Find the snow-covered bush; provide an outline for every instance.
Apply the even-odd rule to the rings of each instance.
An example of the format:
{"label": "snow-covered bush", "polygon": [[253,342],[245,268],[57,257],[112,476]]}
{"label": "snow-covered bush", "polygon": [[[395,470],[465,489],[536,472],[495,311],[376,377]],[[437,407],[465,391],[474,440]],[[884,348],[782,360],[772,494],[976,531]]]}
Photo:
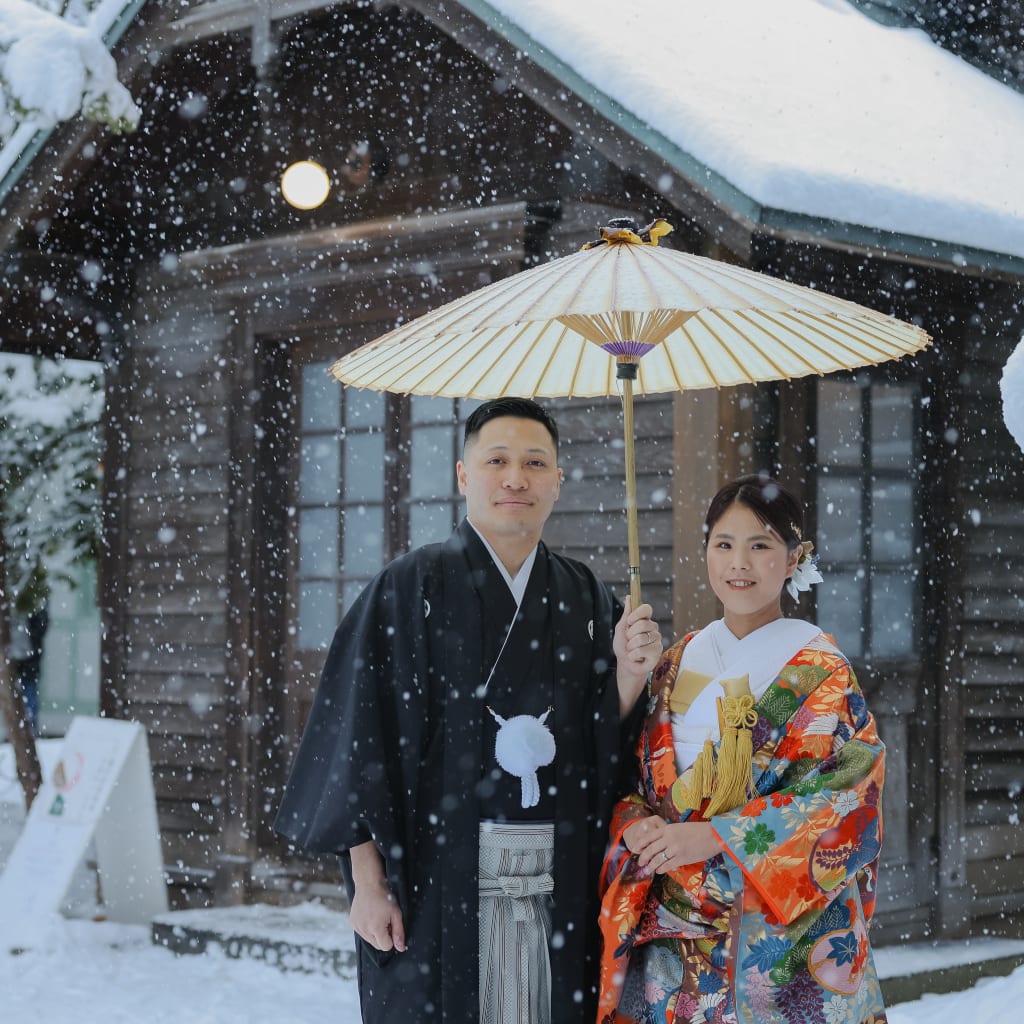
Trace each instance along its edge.
{"label": "snow-covered bush", "polygon": [[1006,363],[1001,380],[1001,388],[1004,419],[1008,429],[1020,448],[1024,451],[1024,339],[1022,339]]}
{"label": "snow-covered bush", "polygon": [[0,495],[4,495],[3,524],[7,545],[7,576],[12,603],[23,613],[39,606],[47,595],[50,580],[60,578],[74,585],[72,567],[97,555],[100,509],[99,495],[103,394],[101,373],[95,364],[70,361],[61,362],[0,354]]}

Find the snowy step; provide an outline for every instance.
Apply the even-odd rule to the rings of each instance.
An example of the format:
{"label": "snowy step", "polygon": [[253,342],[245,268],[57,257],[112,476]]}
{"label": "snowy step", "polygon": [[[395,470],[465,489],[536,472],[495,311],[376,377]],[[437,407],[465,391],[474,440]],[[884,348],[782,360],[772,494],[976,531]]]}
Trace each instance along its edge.
{"label": "snowy step", "polygon": [[1024,940],[984,938],[914,943],[879,947],[874,950],[876,967],[886,1004],[891,1005],[918,999],[925,994],[944,994],[969,989],[981,978],[1008,975],[1024,963]]}
{"label": "snowy step", "polygon": [[283,970],[353,979],[356,973],[354,935],[346,914],[330,910],[318,904],[309,903],[287,908],[261,904],[242,906],[169,912],[154,919],[152,927],[153,942],[179,954],[201,954],[215,949],[231,959],[249,959],[259,961]]}

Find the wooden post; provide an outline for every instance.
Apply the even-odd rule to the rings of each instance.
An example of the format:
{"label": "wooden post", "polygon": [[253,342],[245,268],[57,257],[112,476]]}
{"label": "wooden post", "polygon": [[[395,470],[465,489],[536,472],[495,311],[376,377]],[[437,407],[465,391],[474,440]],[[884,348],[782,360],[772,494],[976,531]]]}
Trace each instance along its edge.
{"label": "wooden post", "polygon": [[11,602],[7,587],[7,553],[4,516],[5,490],[0,487],[0,699],[5,727],[15,756],[16,771],[25,795],[26,811],[30,808],[41,785],[42,773],[34,738],[27,718],[23,694],[13,675],[8,654],[10,645]]}

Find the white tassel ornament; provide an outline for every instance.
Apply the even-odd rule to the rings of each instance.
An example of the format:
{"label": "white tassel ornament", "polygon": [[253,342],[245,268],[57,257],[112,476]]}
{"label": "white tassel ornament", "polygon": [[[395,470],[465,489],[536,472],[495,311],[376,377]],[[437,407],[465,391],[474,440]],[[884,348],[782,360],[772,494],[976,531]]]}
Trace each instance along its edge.
{"label": "white tassel ornament", "polygon": [[509,774],[521,779],[521,806],[526,809],[539,804],[540,793],[537,769],[549,764],[554,760],[556,749],[555,740],[545,722],[552,709],[548,709],[542,716],[520,715],[505,719],[487,707],[499,726],[495,742],[495,756],[500,767]]}

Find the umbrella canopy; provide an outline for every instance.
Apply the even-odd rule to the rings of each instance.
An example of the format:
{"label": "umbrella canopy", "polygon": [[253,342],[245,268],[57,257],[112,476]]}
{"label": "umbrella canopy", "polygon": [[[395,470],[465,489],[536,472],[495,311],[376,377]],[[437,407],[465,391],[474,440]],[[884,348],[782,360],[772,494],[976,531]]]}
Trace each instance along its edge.
{"label": "umbrella canopy", "polygon": [[493,283],[409,322],[339,359],[329,370],[343,384],[401,393],[473,398],[623,395],[630,572],[634,608],[640,601],[633,423],[633,390],[650,393],[782,380],[876,364],[924,349],[931,339],[922,329],[848,301],[721,262],[659,247],[658,240],[673,229],[660,220],[639,231],[631,221],[615,220],[602,230],[602,239],[576,253]]}
{"label": "umbrella canopy", "polygon": [[617,364],[624,358],[639,365],[635,388],[640,393],[709,388],[821,374],[883,362],[924,348],[930,340],[923,330],[862,306],[739,267],[656,246],[663,231],[657,223],[644,231],[654,237],[647,245],[633,229],[612,226],[604,230],[607,242],[496,282],[411,321],[340,359],[330,371],[344,383],[401,393],[487,398],[509,395],[539,397],[608,395],[616,393]]}

